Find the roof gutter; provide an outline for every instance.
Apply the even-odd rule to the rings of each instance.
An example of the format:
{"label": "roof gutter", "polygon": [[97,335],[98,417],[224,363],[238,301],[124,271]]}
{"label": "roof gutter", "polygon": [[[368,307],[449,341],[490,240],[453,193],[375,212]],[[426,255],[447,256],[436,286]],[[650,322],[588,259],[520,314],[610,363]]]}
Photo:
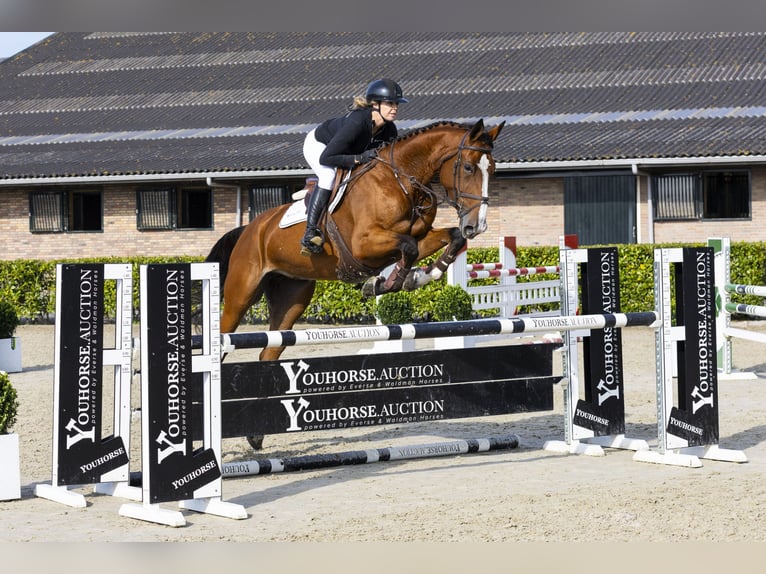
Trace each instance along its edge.
{"label": "roof gutter", "polygon": [[314,173],[308,168],[302,169],[266,170],[195,172],[156,174],[77,176],[31,177],[0,179],[0,186],[33,186],[71,184],[112,184],[146,182],[165,182],[199,180],[253,179],[257,179],[269,177],[307,177]]}
{"label": "roof gutter", "polygon": [[550,171],[605,168],[638,170],[656,167],[714,165],[730,165],[757,164],[766,163],[766,155],[739,155],[735,156],[705,156],[658,158],[633,158],[590,160],[579,160],[524,162],[496,162],[496,171],[531,171],[550,170]]}

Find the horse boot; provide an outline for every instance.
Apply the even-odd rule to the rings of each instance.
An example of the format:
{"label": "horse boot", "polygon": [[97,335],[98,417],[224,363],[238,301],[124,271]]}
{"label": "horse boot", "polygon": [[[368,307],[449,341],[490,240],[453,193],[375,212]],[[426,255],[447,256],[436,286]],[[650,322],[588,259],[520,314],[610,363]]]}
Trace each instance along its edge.
{"label": "horse boot", "polygon": [[322,188],[317,186],[310,196],[307,211],[306,231],[301,241],[301,255],[308,256],[315,254],[321,253],[324,242],[321,231],[317,228],[317,223],[328,202],[332,190]]}

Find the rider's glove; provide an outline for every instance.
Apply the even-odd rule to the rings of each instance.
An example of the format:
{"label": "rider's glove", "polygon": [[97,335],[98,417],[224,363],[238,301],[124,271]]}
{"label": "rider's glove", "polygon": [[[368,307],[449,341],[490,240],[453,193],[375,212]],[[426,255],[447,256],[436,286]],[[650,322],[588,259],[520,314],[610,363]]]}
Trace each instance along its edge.
{"label": "rider's glove", "polygon": [[377,156],[377,149],[368,149],[363,152],[355,157],[355,163],[358,165],[367,163],[373,159]]}

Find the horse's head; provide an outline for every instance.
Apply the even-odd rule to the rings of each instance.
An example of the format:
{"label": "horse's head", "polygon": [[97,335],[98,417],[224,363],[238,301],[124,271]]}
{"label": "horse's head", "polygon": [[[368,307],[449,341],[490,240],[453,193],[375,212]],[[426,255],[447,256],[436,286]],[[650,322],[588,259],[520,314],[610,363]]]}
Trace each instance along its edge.
{"label": "horse's head", "polygon": [[455,153],[448,160],[443,162],[440,172],[440,180],[446,189],[449,203],[454,206],[458,213],[460,229],[463,237],[470,239],[485,231],[487,227],[486,216],[487,215],[489,180],[494,171],[494,160],[492,156],[493,145],[505,122],[486,131],[481,118],[462,137]]}

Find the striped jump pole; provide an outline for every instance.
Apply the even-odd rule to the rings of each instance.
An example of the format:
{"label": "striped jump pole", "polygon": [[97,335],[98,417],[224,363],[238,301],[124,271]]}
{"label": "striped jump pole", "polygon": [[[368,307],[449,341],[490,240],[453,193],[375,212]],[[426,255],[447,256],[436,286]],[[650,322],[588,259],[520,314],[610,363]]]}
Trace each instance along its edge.
{"label": "striped jump pole", "polygon": [[759,306],[743,304],[727,303],[724,307],[727,312],[732,313],[736,313],[759,317],[766,318],[766,307],[762,306]]}
{"label": "striped jump pole", "polygon": [[[222,351],[227,353],[239,349],[248,349],[313,345],[417,339],[427,339],[444,337],[528,333],[544,333],[552,331],[565,331],[644,326],[655,327],[659,316],[655,311],[626,313],[610,313],[586,315],[514,318],[510,319],[481,319],[449,322],[417,323],[397,325],[379,325],[297,330],[288,330],[222,334]],[[201,341],[200,336],[193,336],[192,347],[199,348]]]}
{"label": "striped jump pole", "polygon": [[503,263],[499,262],[495,262],[493,263],[480,263],[466,264],[466,271],[469,273],[473,271],[492,270],[498,270],[503,268]]}
{"label": "striped jump pole", "polygon": [[[344,466],[450,456],[514,449],[519,445],[518,435],[510,435],[472,439],[459,439],[448,441],[424,444],[347,451],[343,452],[279,458],[269,458],[247,461],[238,461],[223,463],[222,468],[223,478],[229,478],[330,468]],[[140,472],[131,473],[131,481],[138,484],[142,476]]]}
{"label": "striped jump pole", "polygon": [[745,285],[739,284],[731,284],[729,283],[725,285],[725,290],[730,293],[735,293],[745,295],[753,295],[757,296],[766,297],[766,286]]}
{"label": "striped jump pole", "polygon": [[477,264],[482,267],[477,269],[469,268],[466,275],[471,279],[477,279],[498,277],[511,276],[529,276],[543,274],[557,274],[561,271],[559,266],[543,266],[505,269],[501,267],[484,268],[484,265],[496,265],[494,264]]}

